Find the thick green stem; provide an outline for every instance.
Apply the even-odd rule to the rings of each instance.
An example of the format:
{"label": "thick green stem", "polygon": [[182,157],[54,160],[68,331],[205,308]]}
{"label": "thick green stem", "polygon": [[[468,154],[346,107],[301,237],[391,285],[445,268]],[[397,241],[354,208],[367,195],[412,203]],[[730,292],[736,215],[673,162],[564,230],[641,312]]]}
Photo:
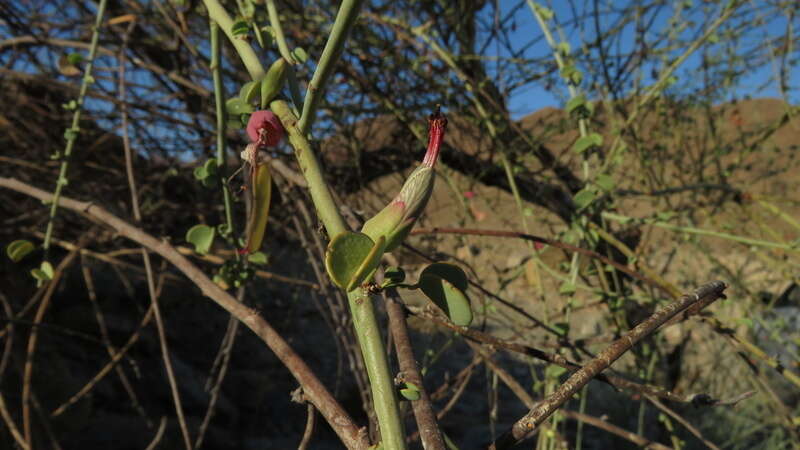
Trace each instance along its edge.
{"label": "thick green stem", "polygon": [[233,21],[221,4],[216,0],[204,0],[210,19],[218,23],[235,48],[246,68],[250,76],[254,80],[259,80],[265,73],[264,68],[253,49],[247,41],[239,39],[234,36],[232,31]]}
{"label": "thick green stem", "polygon": [[370,383],[374,407],[381,433],[381,448],[387,450],[405,449],[405,435],[400,415],[394,382],[389,368],[386,351],[374,310],[373,297],[362,288],[358,288],[348,293],[348,301],[354,325],[366,367]]}
{"label": "thick green stem", "polygon": [[307,181],[310,195],[315,206],[319,217],[331,238],[348,229],[329,190],[318,161],[310,143],[298,126],[298,120],[287,103],[282,100],[276,100],[270,103],[270,108],[280,119],[287,133],[290,143],[293,147],[300,167]]}
{"label": "thick green stem", "polygon": [[[382,437],[382,449],[405,449],[405,440],[393,380],[389,367],[386,353],[374,309],[372,298],[364,289],[358,288],[348,294],[349,305],[354,326],[369,377],[375,410]],[[326,229],[329,236],[333,237],[347,230],[347,226],[339,212],[323,176],[315,154],[310,143],[298,126],[297,119],[286,102],[282,100],[277,100],[270,103],[270,108],[280,119],[286,130],[302,171],[308,184],[310,194],[319,216]]]}
{"label": "thick green stem", "polygon": [[307,91],[304,102],[299,127],[303,134],[307,134],[314,121],[319,104],[324,95],[326,85],[335,65],[338,61],[349,33],[358,16],[363,0],[344,0],[341,5],[336,18],[334,24]]}
{"label": "thick green stem", "polygon": [[86,93],[90,84],[92,84],[93,80],[91,75],[98,46],[99,34],[99,30],[102,25],[105,9],[107,4],[107,0],[100,0],[96,14],[88,57],[85,70],[76,105],[71,126],[67,134],[65,149],[62,158],[63,158],[55,188],[53,201],[51,205],[49,220],[47,226],[43,244],[43,248],[46,256],[50,245],[55,218],[57,214],[58,204],[63,189],[68,183],[67,174],[71,153],[80,130],[79,126],[82,109]]}

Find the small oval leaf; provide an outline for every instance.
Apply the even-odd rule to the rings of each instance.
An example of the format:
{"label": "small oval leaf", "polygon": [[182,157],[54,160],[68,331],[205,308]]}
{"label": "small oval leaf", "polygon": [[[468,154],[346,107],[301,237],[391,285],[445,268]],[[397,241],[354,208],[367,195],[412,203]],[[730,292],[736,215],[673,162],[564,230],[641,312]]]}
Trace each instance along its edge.
{"label": "small oval leaf", "polygon": [[326,251],[325,263],[326,269],[334,284],[344,289],[350,286],[355,275],[361,271],[362,265],[371,253],[376,244],[366,235],[362,233],[346,231],[338,235],[330,242]]}
{"label": "small oval leaf", "polygon": [[261,88],[261,82],[251,81],[244,84],[240,90],[239,97],[240,100],[247,104],[251,104],[256,98],[260,94]]}
{"label": "small oval leaf", "polygon": [[6,248],[6,252],[9,258],[15,263],[21,260],[31,252],[35,249],[34,244],[29,241],[25,240],[15,240],[9,244]]}
{"label": "small oval leaf", "polygon": [[236,97],[229,99],[226,103],[226,110],[228,114],[232,116],[237,115],[253,113],[254,109],[252,106],[245,102],[241,98]]}
{"label": "small oval leaf", "polygon": [[211,246],[213,243],[215,235],[215,228],[200,224],[189,229],[186,234],[186,241],[194,245],[195,247],[195,251],[200,254],[207,254]]}
{"label": "small oval leaf", "polygon": [[418,284],[424,294],[440,308],[448,317],[453,323],[459,326],[468,326],[472,320],[472,313],[469,300],[462,290],[458,288],[448,281],[438,276],[430,274],[423,274],[420,278]]}
{"label": "small oval leaf", "polygon": [[421,276],[430,275],[434,275],[446,280],[460,290],[465,291],[468,286],[468,280],[466,275],[462,269],[455,265],[447,263],[434,263],[426,267],[421,274]]}
{"label": "small oval leaf", "polygon": [[306,51],[301,47],[297,47],[291,51],[291,54],[293,58],[301,64],[305,63],[308,59],[308,55]]}

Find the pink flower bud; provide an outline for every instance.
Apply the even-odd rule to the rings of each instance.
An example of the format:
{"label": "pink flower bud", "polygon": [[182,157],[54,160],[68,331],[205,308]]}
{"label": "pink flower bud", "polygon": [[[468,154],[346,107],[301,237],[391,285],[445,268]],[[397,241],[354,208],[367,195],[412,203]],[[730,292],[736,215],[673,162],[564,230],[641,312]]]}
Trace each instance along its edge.
{"label": "pink flower bud", "polygon": [[276,115],[270,111],[264,110],[260,110],[252,113],[247,126],[247,132],[251,141],[258,144],[258,146],[270,147],[275,146],[280,142],[284,134],[284,129],[280,121]]}

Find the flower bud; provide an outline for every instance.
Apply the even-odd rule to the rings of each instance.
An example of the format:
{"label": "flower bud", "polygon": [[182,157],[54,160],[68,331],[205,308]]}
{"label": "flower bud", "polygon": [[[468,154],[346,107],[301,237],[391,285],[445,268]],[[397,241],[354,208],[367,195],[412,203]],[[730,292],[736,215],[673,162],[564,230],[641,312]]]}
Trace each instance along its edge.
{"label": "flower bud", "polygon": [[425,208],[433,190],[435,178],[435,164],[437,160],[447,123],[446,117],[438,110],[429,117],[429,138],[427,151],[422,163],[411,174],[405,182],[399,194],[382,210],[364,224],[362,231],[376,242],[383,235],[386,239],[385,251],[389,252],[399,246],[408,235]]}

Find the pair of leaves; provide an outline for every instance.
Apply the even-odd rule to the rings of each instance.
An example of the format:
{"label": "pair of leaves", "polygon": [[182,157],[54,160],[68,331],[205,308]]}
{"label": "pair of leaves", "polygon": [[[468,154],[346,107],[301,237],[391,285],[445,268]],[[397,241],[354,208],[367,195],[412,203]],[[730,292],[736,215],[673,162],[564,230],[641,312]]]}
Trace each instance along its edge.
{"label": "pair of leaves", "polygon": [[[385,245],[385,237],[381,235],[376,243],[364,233],[346,231],[336,236],[328,246],[325,259],[326,270],[334,284],[348,292],[352,291],[371,278],[379,264]],[[466,274],[455,265],[444,263],[434,263],[424,269],[416,286],[458,326],[468,326],[472,320],[472,313],[469,300],[464,292],[468,286]],[[391,269],[386,272],[386,281],[383,286],[396,285],[402,282],[405,276],[401,269]]]}
{"label": "pair of leaves", "polygon": [[201,166],[196,167],[194,170],[194,177],[205,187],[213,187],[218,183],[219,179],[217,169],[218,168],[216,159],[209,159]]}

